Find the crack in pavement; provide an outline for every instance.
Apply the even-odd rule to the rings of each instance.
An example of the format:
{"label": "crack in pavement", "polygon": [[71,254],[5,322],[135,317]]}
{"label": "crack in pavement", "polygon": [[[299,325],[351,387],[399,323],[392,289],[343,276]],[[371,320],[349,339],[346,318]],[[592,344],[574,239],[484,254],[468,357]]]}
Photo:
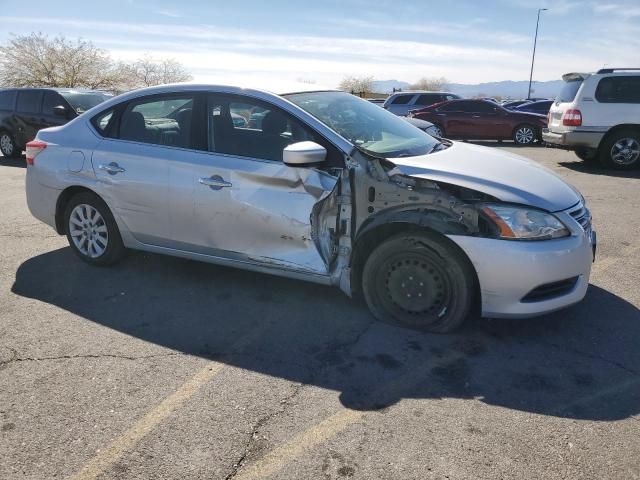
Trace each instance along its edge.
{"label": "crack in pavement", "polygon": [[225,480],[229,480],[233,479],[244,465],[245,461],[251,452],[259,431],[263,427],[272,420],[286,413],[291,403],[301,392],[305,385],[302,383],[296,383],[294,386],[293,391],[283,399],[280,402],[281,407],[261,417],[253,426],[250,432],[242,454],[233,465],[229,474],[223,478]]}
{"label": "crack in pavement", "polygon": [[[247,459],[251,452],[259,431],[272,420],[277,418],[286,413],[292,402],[308,384],[312,384],[317,376],[323,373],[330,365],[323,365],[319,368],[312,368],[310,364],[310,375],[307,383],[295,383],[293,391],[283,399],[280,402],[281,407],[260,418],[254,425],[251,430],[243,451],[240,457],[235,461],[229,474],[223,480],[232,480],[240,471],[245,464]],[[362,338],[369,330],[375,322],[371,320],[354,338],[346,342],[337,345],[333,347],[333,351],[340,351],[349,350],[359,343]]]}
{"label": "crack in pavement", "polygon": [[17,357],[17,352],[13,349],[9,348],[14,352],[14,357],[4,361],[0,361],[0,366],[8,365],[8,364],[16,362],[35,362],[57,360],[91,358],[114,358],[134,361],[143,359],[176,356],[189,355],[181,352],[174,352],[159,354],[155,354],[139,356],[131,356],[112,354],[89,354],[65,355],[46,357]]}
{"label": "crack in pavement", "polygon": [[613,360],[608,359],[600,355],[594,354],[577,349],[566,345],[562,346],[554,343],[541,342],[541,344],[563,351],[568,351],[575,354],[588,358],[601,361],[613,366],[617,367],[633,375],[640,375],[640,372],[628,367],[621,363]]}

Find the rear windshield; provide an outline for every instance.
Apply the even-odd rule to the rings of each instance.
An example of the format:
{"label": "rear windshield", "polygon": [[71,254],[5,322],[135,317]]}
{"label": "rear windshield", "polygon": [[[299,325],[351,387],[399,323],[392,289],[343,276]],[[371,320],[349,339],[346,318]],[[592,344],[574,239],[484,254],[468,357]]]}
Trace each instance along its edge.
{"label": "rear windshield", "polygon": [[95,92],[59,92],[79,115],[90,109],[111,98],[113,96],[105,93]]}
{"label": "rear windshield", "polygon": [[578,79],[565,82],[559,94],[556,98],[556,102],[562,103],[573,102],[579,89],[583,82],[583,79]]}

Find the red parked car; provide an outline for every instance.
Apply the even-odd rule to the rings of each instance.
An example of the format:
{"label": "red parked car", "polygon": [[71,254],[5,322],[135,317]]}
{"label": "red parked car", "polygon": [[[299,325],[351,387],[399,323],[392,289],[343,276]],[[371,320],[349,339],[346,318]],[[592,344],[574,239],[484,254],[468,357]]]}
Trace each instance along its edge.
{"label": "red parked car", "polygon": [[439,130],[442,137],[462,139],[484,139],[501,140],[512,139],[517,145],[529,145],[541,139],[541,130],[547,126],[547,118],[543,115],[508,110],[493,102],[485,100],[473,100],[462,99],[443,102],[409,112],[409,116],[433,123]]}

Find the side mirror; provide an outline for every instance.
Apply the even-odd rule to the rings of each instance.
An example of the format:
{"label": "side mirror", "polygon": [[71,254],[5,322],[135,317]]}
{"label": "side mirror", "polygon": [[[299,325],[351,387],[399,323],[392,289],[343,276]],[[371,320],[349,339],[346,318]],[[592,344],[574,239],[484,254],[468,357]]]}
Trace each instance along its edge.
{"label": "side mirror", "polygon": [[309,141],[304,141],[288,145],[283,151],[283,162],[287,165],[297,167],[309,166],[321,163],[325,161],[327,153],[326,149],[317,143]]}
{"label": "side mirror", "polygon": [[66,107],[62,105],[58,105],[58,106],[53,107],[53,113],[56,115],[64,117],[67,117],[67,109]]}

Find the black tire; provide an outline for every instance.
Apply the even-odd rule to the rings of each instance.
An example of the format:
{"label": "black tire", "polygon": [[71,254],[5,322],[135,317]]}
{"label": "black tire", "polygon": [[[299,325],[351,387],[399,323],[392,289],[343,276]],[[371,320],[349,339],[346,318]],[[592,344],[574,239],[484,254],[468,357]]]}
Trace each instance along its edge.
{"label": "black tire", "polygon": [[586,163],[594,163],[598,161],[598,153],[596,149],[586,148],[579,148],[574,151],[577,157],[584,161]]}
{"label": "black tire", "polygon": [[21,154],[21,149],[17,145],[12,135],[4,130],[0,132],[0,150],[2,153],[2,155],[8,158],[18,158]]}
{"label": "black tire", "polygon": [[372,314],[379,320],[419,330],[440,333],[451,332],[460,326],[468,315],[473,301],[475,289],[475,273],[467,258],[444,238],[436,234],[408,232],[394,236],[377,246],[369,256],[364,267],[362,277],[362,289],[365,300]]}
{"label": "black tire", "polygon": [[[599,152],[599,161],[605,167],[620,170],[628,170],[635,169],[640,167],[640,131],[635,129],[621,129],[607,136],[602,143]],[[624,151],[628,147],[628,156]],[[622,145],[624,148],[618,148]]]}
{"label": "black tire", "polygon": [[512,134],[512,138],[515,144],[521,146],[529,146],[534,144],[540,137],[540,133],[538,129],[532,125],[526,124],[521,124],[514,129]]}
{"label": "black tire", "polygon": [[[110,210],[104,201],[95,194],[88,192],[82,192],[72,197],[66,207],[64,212],[65,226],[65,231],[69,244],[76,255],[77,255],[84,261],[92,265],[101,266],[111,265],[117,262],[124,256],[125,250],[117,225]],[[106,227],[106,242],[103,240],[95,240],[98,242],[106,243],[106,247],[100,255],[94,257],[89,253],[83,252],[74,240],[71,224],[71,217],[77,207],[82,205],[93,207],[100,215],[102,222],[98,222],[99,228]],[[82,227],[77,227],[79,217],[74,216],[74,224],[78,230],[83,230]],[[87,241],[84,245],[88,244],[87,234],[84,235]]]}

